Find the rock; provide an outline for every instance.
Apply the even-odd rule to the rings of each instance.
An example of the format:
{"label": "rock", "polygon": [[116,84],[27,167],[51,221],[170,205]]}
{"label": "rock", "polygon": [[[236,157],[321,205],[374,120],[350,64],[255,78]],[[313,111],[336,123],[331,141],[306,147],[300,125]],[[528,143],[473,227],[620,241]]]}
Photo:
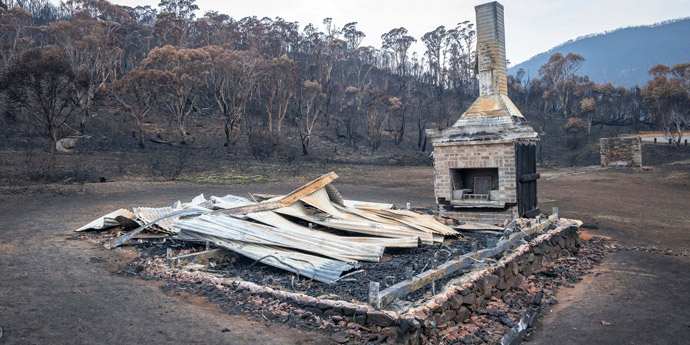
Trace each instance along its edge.
{"label": "rock", "polygon": [[355,314],[357,307],[344,305],[343,307],[342,305],[343,314],[347,316],[351,316]]}
{"label": "rock", "polygon": [[231,330],[228,328],[222,328],[221,332],[226,333],[224,332],[228,332]]}
{"label": "rock", "polygon": [[532,269],[532,265],[530,264],[526,264],[523,268],[523,270],[522,270],[525,277],[526,277],[532,274],[533,270]]}
{"label": "rock", "polygon": [[367,320],[367,314],[365,313],[361,313],[363,314],[356,314],[354,317],[354,322],[355,322],[361,325],[365,325]]}
{"label": "rock", "polygon": [[323,312],[323,317],[326,318],[330,318],[334,320],[338,321],[342,320],[342,317],[340,315],[340,313],[333,309],[328,309]]}
{"label": "rock", "polygon": [[406,318],[401,320],[400,326],[400,330],[402,333],[406,333],[407,331],[411,329],[415,329],[419,328],[420,324],[419,323],[416,319],[412,318]]}
{"label": "rock", "polygon": [[518,265],[514,262],[511,262],[510,264],[512,271],[513,275],[516,276],[519,274],[519,269]]}
{"label": "rock", "polygon": [[395,322],[395,320],[387,314],[383,312],[377,311],[373,311],[368,313],[367,314],[367,321],[370,323],[378,325],[383,327],[387,327],[393,325]]}
{"label": "rock", "polygon": [[305,307],[304,309],[311,313],[315,315],[320,316],[323,314],[322,310],[316,307],[314,307],[308,306],[310,307]]}
{"label": "rock", "polygon": [[331,304],[322,302],[318,302],[318,303],[317,307],[322,310],[325,311],[325,310],[333,308],[333,306]]}
{"label": "rock", "polygon": [[452,309],[456,309],[460,307],[463,303],[463,299],[464,300],[463,296],[461,295],[456,294],[456,295],[451,296],[450,301],[450,308]]}
{"label": "rock", "polygon": [[75,152],[77,143],[77,139],[75,138],[65,138],[57,140],[56,144],[56,148],[58,152],[65,153],[71,153]]}
{"label": "rock", "polygon": [[332,334],[332,340],[337,343],[342,344],[348,342],[351,336],[351,335],[346,332],[342,331],[341,332],[337,332]]}
{"label": "rock", "polygon": [[499,317],[499,321],[506,326],[511,328],[515,325],[513,321],[505,315],[503,315]]}
{"label": "rock", "polygon": [[436,313],[433,315],[433,319],[436,325],[444,324],[445,322],[445,318],[443,313]]}
{"label": "rock", "polygon": [[505,290],[507,287],[506,282],[504,278],[500,278],[496,285],[496,288],[500,290]]}
{"label": "rock", "polygon": [[462,304],[469,305],[473,305],[475,302],[475,297],[476,297],[474,293],[469,293],[463,297],[463,301]]}
{"label": "rock", "polygon": [[484,277],[485,281],[485,285],[486,283],[489,287],[488,290],[490,291],[491,288],[495,287],[499,280],[499,277],[496,275],[487,275]]}
{"label": "rock", "polygon": [[470,317],[472,313],[471,314],[470,310],[465,307],[461,307],[461,308],[457,310],[456,321],[457,319],[458,323],[462,322]]}

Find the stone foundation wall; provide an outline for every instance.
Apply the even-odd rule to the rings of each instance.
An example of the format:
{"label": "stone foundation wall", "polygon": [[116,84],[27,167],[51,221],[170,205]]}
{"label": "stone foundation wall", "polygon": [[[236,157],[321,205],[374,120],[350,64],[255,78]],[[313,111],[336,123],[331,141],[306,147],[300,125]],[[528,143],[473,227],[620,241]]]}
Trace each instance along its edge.
{"label": "stone foundation wall", "polygon": [[623,138],[601,138],[600,141],[601,167],[642,167],[642,153],[641,138],[637,137],[625,137]]}
{"label": "stone foundation wall", "polygon": [[528,276],[542,269],[546,263],[564,255],[569,255],[576,246],[579,230],[576,226],[567,226],[550,231],[527,244],[520,246],[512,253],[499,261],[498,265],[489,267],[485,270],[477,271],[463,276],[450,283],[446,289],[426,304],[409,311],[400,317],[399,329],[395,332],[399,337],[392,343],[401,344],[417,344],[424,343],[422,339],[437,339],[436,331],[437,325],[447,325],[451,327],[455,324],[460,324],[474,312],[485,307],[487,302],[492,296],[500,298],[502,293],[520,285]]}
{"label": "stone foundation wall", "polygon": [[382,336],[386,344],[424,344],[439,338],[437,326],[452,327],[460,324],[474,313],[486,307],[487,301],[492,297],[500,298],[502,294],[518,286],[530,275],[540,270],[549,262],[561,256],[571,254],[578,240],[578,229],[574,222],[569,222],[535,238],[531,242],[517,246],[495,265],[463,275],[448,283],[445,289],[420,306],[400,313],[386,310],[378,310],[370,306],[337,300],[320,299],[302,294],[282,291],[248,282],[212,276],[202,272],[168,268],[163,258],[154,259],[141,274],[149,278],[188,282],[194,282],[208,289],[212,288],[232,298],[240,298],[255,306],[247,310],[261,310],[262,316],[274,313],[285,313],[284,308],[303,319],[308,319],[326,329],[337,326],[356,329],[361,325],[366,330]]}
{"label": "stone foundation wall", "polygon": [[450,169],[463,168],[498,168],[500,200],[506,203],[517,203],[515,160],[515,142],[462,142],[464,143],[434,143],[434,189],[436,198],[442,198],[448,201],[451,200],[452,188],[451,182]]}
{"label": "stone foundation wall", "polygon": [[470,222],[491,224],[498,225],[503,225],[506,221],[510,222],[514,219],[518,218],[517,209],[516,205],[505,210],[488,209],[468,210],[469,209],[462,210],[460,209],[446,210],[442,205],[439,212],[440,216],[452,218],[462,222]]}

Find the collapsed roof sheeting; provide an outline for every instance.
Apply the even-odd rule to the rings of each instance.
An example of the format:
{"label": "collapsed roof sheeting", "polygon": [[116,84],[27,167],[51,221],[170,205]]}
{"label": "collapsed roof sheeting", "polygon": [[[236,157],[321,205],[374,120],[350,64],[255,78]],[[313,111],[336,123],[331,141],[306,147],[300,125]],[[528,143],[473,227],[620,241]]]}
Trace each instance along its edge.
{"label": "collapsed roof sheeting", "polygon": [[188,238],[211,242],[216,245],[262,263],[268,265],[292,272],[302,276],[328,284],[334,283],[339,280],[343,273],[355,269],[357,266],[343,262],[278,247],[223,239],[211,236],[200,236],[188,235]]}
{"label": "collapsed roof sheeting", "polygon": [[[188,203],[177,202],[171,207],[154,208],[138,207],[130,215],[144,225],[106,243],[106,248],[113,248],[123,244],[146,229],[164,232],[179,240],[206,241],[269,265],[327,283],[336,282],[343,272],[353,269],[358,261],[379,262],[386,247],[416,247],[420,243],[429,244],[442,242],[444,236],[456,236],[460,234],[431,217],[406,210],[391,210],[390,205],[364,202],[345,202],[339,192],[330,184],[338,175],[330,172],[284,196],[277,196],[258,202],[241,197],[229,195],[207,199],[201,194]],[[116,222],[108,222],[101,226],[117,226]]]}

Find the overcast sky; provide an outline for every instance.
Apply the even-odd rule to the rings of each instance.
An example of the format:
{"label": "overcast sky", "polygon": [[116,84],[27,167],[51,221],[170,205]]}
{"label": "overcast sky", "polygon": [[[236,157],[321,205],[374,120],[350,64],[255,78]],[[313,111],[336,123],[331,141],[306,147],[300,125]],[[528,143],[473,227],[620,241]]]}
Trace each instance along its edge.
{"label": "overcast sky", "polygon": [[[413,50],[423,52],[423,45],[419,39],[425,33],[441,25],[452,28],[459,22],[467,20],[474,22],[474,6],[488,1],[472,0],[237,0],[220,1],[197,0],[201,15],[208,10],[215,10],[229,15],[235,19],[251,16],[275,18],[279,16],[289,21],[300,22],[300,30],[310,22],[323,29],[322,19],[330,16],[338,27],[349,22],[358,22],[359,29],[367,35],[362,44],[380,48],[380,36],[392,28],[406,27],[411,35],[419,40]],[[505,14],[507,57],[514,65],[568,40],[581,36],[633,25],[645,25],[667,20],[690,16],[690,0],[502,0]],[[116,0],[112,2],[129,6],[144,5],[158,6],[158,0],[135,1],[131,0]]]}

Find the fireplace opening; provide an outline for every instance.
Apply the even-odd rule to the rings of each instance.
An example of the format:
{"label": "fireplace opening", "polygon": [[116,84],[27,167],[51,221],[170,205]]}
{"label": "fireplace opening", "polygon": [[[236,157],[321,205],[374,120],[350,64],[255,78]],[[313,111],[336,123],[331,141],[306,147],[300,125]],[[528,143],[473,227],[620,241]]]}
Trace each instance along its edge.
{"label": "fireplace opening", "polygon": [[499,201],[500,196],[499,191],[499,181],[498,168],[464,168],[462,169],[450,169],[452,196],[452,200],[464,203],[478,201]]}

